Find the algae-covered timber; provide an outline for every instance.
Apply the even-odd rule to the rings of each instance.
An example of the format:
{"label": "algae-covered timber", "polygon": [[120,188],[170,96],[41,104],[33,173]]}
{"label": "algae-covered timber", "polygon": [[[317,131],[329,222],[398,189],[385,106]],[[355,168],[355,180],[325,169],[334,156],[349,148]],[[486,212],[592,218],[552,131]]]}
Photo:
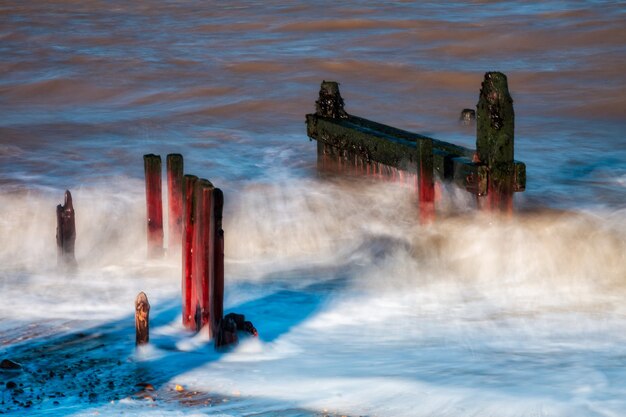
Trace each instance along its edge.
{"label": "algae-covered timber", "polygon": [[487,72],[483,81],[477,106],[477,158],[489,168],[488,191],[490,207],[504,209],[511,205],[511,197],[513,192],[520,187],[513,184],[516,177],[525,178],[525,170],[523,175],[515,175],[520,172],[514,165],[514,118],[513,101],[508,90],[507,76],[499,72]]}
{"label": "algae-covered timber", "polygon": [[[489,177],[493,172],[497,175],[509,175],[513,180],[512,191],[525,191],[526,172],[524,163],[512,159],[508,166],[511,172],[489,165],[490,161],[494,163],[497,158],[483,159],[478,151],[348,114],[344,109],[344,102],[339,92],[338,83],[324,80],[320,92],[320,97],[316,103],[316,113],[306,115],[307,133],[309,137],[318,141],[318,154],[324,149],[347,160],[353,158],[367,163],[376,162],[417,174],[421,145],[425,141],[432,143],[432,163],[434,174],[442,180],[452,182],[472,193],[479,195],[488,195]],[[487,141],[480,142],[480,132],[477,145],[483,151],[482,155],[486,155],[484,149],[496,145]],[[512,108],[510,114],[506,113],[502,117],[513,117]],[[510,97],[508,90],[501,95]],[[486,78],[492,73],[487,73]]]}

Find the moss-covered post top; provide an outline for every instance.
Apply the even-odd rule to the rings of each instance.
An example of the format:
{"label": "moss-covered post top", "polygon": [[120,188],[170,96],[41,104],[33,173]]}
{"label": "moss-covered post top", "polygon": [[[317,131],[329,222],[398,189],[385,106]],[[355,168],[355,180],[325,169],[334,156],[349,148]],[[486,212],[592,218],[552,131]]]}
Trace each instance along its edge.
{"label": "moss-covered post top", "polygon": [[348,116],[344,109],[344,102],[339,91],[338,83],[333,81],[322,81],[320,89],[319,98],[316,102],[316,115],[323,117],[336,118],[347,118]]}
{"label": "moss-covered post top", "polygon": [[477,126],[477,151],[479,160],[489,166],[504,162],[513,162],[514,156],[514,120],[513,101],[509,93],[506,75],[500,72],[487,72],[482,83],[476,114]]}
{"label": "moss-covered post top", "polygon": [[514,120],[513,101],[508,90],[507,76],[499,72],[487,72],[483,81],[477,106],[477,155],[480,163],[486,165],[488,173],[488,208],[511,212],[516,172],[514,161]]}

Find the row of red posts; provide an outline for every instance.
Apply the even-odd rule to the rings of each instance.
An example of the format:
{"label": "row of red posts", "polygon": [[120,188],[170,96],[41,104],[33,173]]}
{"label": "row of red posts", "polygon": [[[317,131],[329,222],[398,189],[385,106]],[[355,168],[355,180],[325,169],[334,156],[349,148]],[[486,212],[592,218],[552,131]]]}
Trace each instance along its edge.
{"label": "row of red posts", "polygon": [[[237,331],[243,331],[256,336],[258,331],[241,314],[231,313],[224,318],[223,311],[224,281],[224,232],[222,226],[222,217],[224,198],[222,191],[207,180],[183,173],[183,157],[179,154],[168,154],[167,159],[167,168],[169,235],[167,254],[172,255],[178,251],[182,251],[182,321],[185,328],[195,331],[206,329],[210,338],[214,339],[217,348],[237,344]],[[144,158],[147,217],[147,230],[148,256],[152,258],[162,257],[166,252],[164,244],[162,189],[162,171],[161,156],[148,154]],[[60,268],[73,269],[77,267],[74,251],[76,237],[75,214],[70,191],[66,191],[63,205],[57,205],[57,230],[58,264]],[[141,345],[149,342],[149,314],[150,306],[146,294],[142,292],[136,298],[135,307],[136,344]]]}
{"label": "row of red posts", "polygon": [[[182,320],[184,327],[196,331],[207,328],[210,338],[216,338],[223,316],[224,274],[224,232],[222,228],[223,193],[209,181],[195,176],[183,174],[183,157],[179,154],[168,154],[167,159],[167,176],[169,212],[169,235],[167,253],[174,253],[178,250],[182,250]],[[164,246],[161,168],[161,158],[157,155],[149,154],[144,156],[146,185],[148,256],[153,257],[161,256],[165,253]]]}

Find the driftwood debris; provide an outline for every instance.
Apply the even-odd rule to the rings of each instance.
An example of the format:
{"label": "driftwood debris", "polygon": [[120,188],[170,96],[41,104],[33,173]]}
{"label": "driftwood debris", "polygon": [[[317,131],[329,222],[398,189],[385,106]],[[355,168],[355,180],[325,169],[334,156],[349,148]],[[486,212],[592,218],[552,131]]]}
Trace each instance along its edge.
{"label": "driftwood debris", "polygon": [[72,201],[71,191],[67,190],[65,192],[63,205],[58,205],[56,210],[57,218],[57,228],[56,233],[57,249],[57,260],[59,265],[70,266],[75,266],[76,264],[75,256],[74,252],[76,235],[75,220],[75,214]]}
{"label": "driftwood debris", "polygon": [[477,156],[480,163],[485,164],[488,170],[487,192],[489,208],[507,211],[512,210],[512,196],[515,189],[516,168],[514,158],[514,118],[513,101],[508,90],[507,76],[499,72],[487,72],[483,81],[477,108]]}
{"label": "driftwood debris", "polygon": [[149,341],[149,317],[150,305],[147,297],[144,292],[140,292],[137,296],[135,302],[135,319],[136,341],[136,346],[147,344]]}

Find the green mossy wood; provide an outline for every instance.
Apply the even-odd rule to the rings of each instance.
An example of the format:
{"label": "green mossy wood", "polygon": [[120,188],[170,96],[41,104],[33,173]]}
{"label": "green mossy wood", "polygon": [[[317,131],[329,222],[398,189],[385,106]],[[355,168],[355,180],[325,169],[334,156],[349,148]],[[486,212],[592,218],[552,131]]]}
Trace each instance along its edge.
{"label": "green mossy wood", "polygon": [[[420,150],[432,145],[432,164],[434,173],[442,180],[453,182],[468,191],[478,195],[486,195],[488,191],[488,175],[495,175],[499,178],[512,172],[512,191],[524,191],[526,178],[524,163],[513,160],[513,135],[508,136],[507,132],[513,129],[513,119],[512,101],[508,92],[499,95],[495,105],[487,106],[490,111],[498,110],[497,115],[493,117],[494,124],[502,127],[495,133],[479,134],[478,151],[396,128],[348,114],[344,109],[344,102],[341,96],[336,82],[324,81],[321,86],[319,98],[316,102],[316,113],[306,115],[307,133],[310,138],[318,141],[318,158],[324,153],[337,156],[347,161],[355,159],[366,163],[377,162],[409,172],[417,174],[419,169]],[[502,86],[502,78],[498,75],[489,78],[487,94],[495,95],[490,86],[498,87]],[[503,145],[494,150],[490,150],[492,143],[502,141]],[[508,97],[510,110],[503,107]],[[501,164],[500,160],[507,160],[506,164]],[[506,87],[506,76],[503,81]],[[498,165],[492,167],[490,163]]]}
{"label": "green mossy wood", "polygon": [[489,191],[504,195],[512,194],[515,188],[514,183],[515,174],[521,170],[515,168],[514,161],[514,118],[513,101],[508,90],[507,76],[499,72],[487,72],[484,78],[477,107],[477,154],[479,161],[489,167]]}
{"label": "green mossy wood", "polygon": [[331,81],[323,81],[320,89],[319,98],[316,102],[316,114],[324,117],[337,118],[346,118],[347,114],[344,109],[344,103],[339,91],[338,83]]}

